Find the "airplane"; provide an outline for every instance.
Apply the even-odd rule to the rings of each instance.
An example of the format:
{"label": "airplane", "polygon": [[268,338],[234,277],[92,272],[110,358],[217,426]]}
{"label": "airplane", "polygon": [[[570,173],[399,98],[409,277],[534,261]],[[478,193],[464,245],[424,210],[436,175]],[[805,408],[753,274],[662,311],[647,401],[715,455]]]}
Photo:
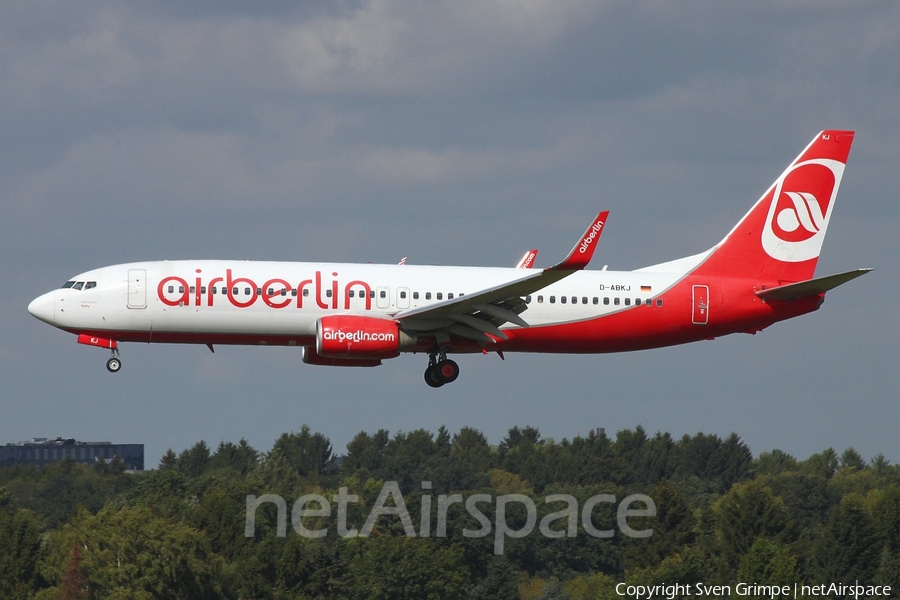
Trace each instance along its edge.
{"label": "airplane", "polygon": [[460,370],[449,354],[525,352],[536,353],[605,353],[642,350],[699,341],[742,332],[754,334],[779,321],[816,311],[822,304],[826,292],[872,270],[863,268],[815,279],[814,273],[854,136],[854,131],[820,131],[720,243],[698,254],[631,271],[586,270],[608,218],[608,211],[599,212],[565,259],[545,269],[532,268],[528,253],[515,268],[210,260],[152,261],[108,266],[82,273],[30,303],[27,310],[38,319],[77,336],[78,343],[110,350],[109,372],[120,371],[120,342],[206,344],[212,352],[220,344],[301,347],[304,364],[371,368],[402,353],[423,353],[429,357],[424,379],[434,389],[457,380]]}

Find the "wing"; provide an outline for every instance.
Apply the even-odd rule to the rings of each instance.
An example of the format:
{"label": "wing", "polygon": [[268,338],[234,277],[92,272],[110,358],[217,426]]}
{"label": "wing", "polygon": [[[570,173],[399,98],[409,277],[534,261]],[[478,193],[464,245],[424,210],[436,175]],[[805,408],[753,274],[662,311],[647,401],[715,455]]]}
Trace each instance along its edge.
{"label": "wing", "polygon": [[608,210],[597,215],[582,237],[565,259],[556,265],[542,270],[522,269],[531,272],[507,282],[469,294],[423,307],[397,312],[394,317],[405,331],[421,333],[428,332],[449,340],[450,334],[487,344],[496,342],[495,338],[509,339],[499,327],[509,322],[524,328],[530,326],[520,315],[527,307],[524,297],[565,278],[589,264],[608,216]]}

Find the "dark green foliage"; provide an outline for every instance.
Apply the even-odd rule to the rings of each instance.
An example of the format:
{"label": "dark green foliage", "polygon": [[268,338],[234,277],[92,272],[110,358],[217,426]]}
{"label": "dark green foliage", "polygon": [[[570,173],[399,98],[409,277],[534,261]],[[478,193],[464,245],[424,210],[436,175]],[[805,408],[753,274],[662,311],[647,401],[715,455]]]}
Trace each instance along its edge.
{"label": "dark green foliage", "polygon": [[[833,448],[800,461],[776,449],[755,459],[738,436],[649,434],[642,428],[556,441],[543,437],[537,427],[512,427],[495,448],[478,429],[358,433],[338,459],[329,439],[305,426],[279,437],[269,452],[259,453],[244,440],[220,442],[213,452],[203,440],[179,453],[169,449],[153,472],[125,474],[120,460],[90,468],[67,460],[40,470],[18,467],[0,470],[0,598],[182,598],[613,598],[615,584],[730,583],[744,579],[770,584],[798,581],[849,581],[900,586],[900,469],[878,455],[867,464],[852,447],[839,455]],[[491,525],[496,525],[496,497],[520,493],[534,502],[538,516],[530,536],[504,539],[503,555],[495,555],[495,530],[482,537],[467,537],[464,532],[482,527],[461,501],[446,509],[446,536],[437,536],[439,497],[468,498],[482,492],[492,499],[478,506]],[[409,538],[398,515],[381,515],[368,537],[342,537],[337,534],[336,496],[341,488],[360,498],[347,506],[347,527],[360,530],[385,483],[396,481],[417,536]],[[628,517],[633,529],[654,531],[650,538],[628,538],[617,528],[617,502],[634,493],[650,495],[656,505],[656,516]],[[291,509],[303,495],[319,494],[331,508],[330,516],[306,516],[303,526],[327,531],[322,539],[310,539],[295,532]],[[248,496],[277,495],[284,500],[286,531],[278,536],[279,506],[268,502],[257,508],[251,537],[245,536]],[[598,503],[588,515],[594,527],[615,532],[612,538],[595,538],[585,532],[581,506],[597,494],[607,494],[617,501]],[[528,515],[520,501],[507,504],[505,518],[510,530],[522,528]],[[553,494],[577,501],[577,516],[564,516],[569,500],[544,501]],[[563,537],[542,536],[539,523],[553,513],[549,528]],[[429,533],[420,537],[424,505]],[[568,537],[568,524],[574,520],[576,536]]]}
{"label": "dark green foliage", "polygon": [[883,546],[869,516],[855,498],[847,497],[833,510],[825,526],[821,531],[812,547],[808,570],[808,575],[822,581],[857,580],[864,582],[872,581],[882,561],[882,552]]}
{"label": "dark green foliage", "polygon": [[41,530],[39,522],[35,515],[30,511],[17,508],[7,492],[0,486],[0,561],[0,598],[15,600],[28,598],[37,586],[37,559],[41,538]]}

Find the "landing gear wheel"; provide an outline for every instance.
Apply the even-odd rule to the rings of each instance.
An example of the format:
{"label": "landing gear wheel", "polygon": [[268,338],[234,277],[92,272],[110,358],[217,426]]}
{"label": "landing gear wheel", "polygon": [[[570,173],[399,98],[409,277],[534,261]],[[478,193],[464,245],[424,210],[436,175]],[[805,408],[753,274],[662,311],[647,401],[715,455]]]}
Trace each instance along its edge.
{"label": "landing gear wheel", "polygon": [[106,366],[109,372],[114,373],[118,372],[121,368],[121,363],[120,359],[116,357],[112,357],[107,361]]}
{"label": "landing gear wheel", "polygon": [[458,365],[455,361],[448,359],[443,359],[436,364],[435,369],[437,374],[437,378],[441,380],[443,384],[451,383],[458,378],[460,370]]}
{"label": "landing gear wheel", "polygon": [[445,384],[443,381],[439,380],[439,373],[437,369],[437,365],[430,365],[425,372],[424,378],[426,382],[430,387],[434,388],[438,388]]}

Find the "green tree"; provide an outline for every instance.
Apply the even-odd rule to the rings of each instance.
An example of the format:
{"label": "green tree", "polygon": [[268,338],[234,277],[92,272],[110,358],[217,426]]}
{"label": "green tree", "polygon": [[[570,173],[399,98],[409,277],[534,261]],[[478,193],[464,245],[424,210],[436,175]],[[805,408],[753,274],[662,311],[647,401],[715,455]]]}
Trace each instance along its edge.
{"label": "green tree", "polygon": [[212,553],[204,536],[194,529],[157,516],[148,507],[118,508],[108,506],[95,516],[83,510],[76,514],[69,525],[51,536],[42,569],[43,577],[60,590],[76,559],[70,550],[77,545],[79,566],[92,597],[169,598],[194,598],[203,600],[224,597],[219,583],[222,561]]}
{"label": "green tree", "polygon": [[219,469],[224,469],[232,472],[236,475],[245,476],[256,467],[259,455],[257,451],[249,445],[247,441],[242,438],[238,444],[221,441],[216,451],[210,458],[208,466],[208,470],[213,471]]}
{"label": "green tree", "polygon": [[270,453],[270,456],[282,456],[289,465],[294,467],[300,476],[314,480],[318,480],[330,473],[333,467],[333,450],[329,439],[321,433],[312,433],[308,425],[303,425],[299,433],[284,433],[279,437]]}
{"label": "green tree", "polygon": [[657,511],[655,519],[647,519],[647,524],[641,524],[635,519],[632,525],[635,529],[653,528],[653,535],[648,539],[626,539],[624,550],[628,568],[657,566],[663,559],[680,551],[682,547],[693,543],[695,519],[682,494],[666,480],[654,486],[649,495],[655,502]]}
{"label": "green tree", "polygon": [[769,488],[753,481],[735,485],[713,505],[717,535],[717,542],[722,551],[723,557],[731,569],[736,569],[741,558],[750,551],[757,538],[765,537],[782,542],[789,524],[789,515],[781,498],[775,496]]}
{"label": "green tree", "polygon": [[862,582],[871,581],[881,562],[883,545],[874,526],[858,499],[851,497],[845,497],[832,513],[813,546],[809,571],[809,575],[823,581],[841,581],[858,580]]}
{"label": "green tree", "polygon": [[207,468],[210,458],[210,451],[205,441],[201,440],[192,447],[181,452],[178,457],[177,462],[177,467],[179,471],[192,478],[198,477],[204,473]]}
{"label": "green tree", "polygon": [[177,456],[170,447],[162,457],[159,464],[158,469],[163,470],[171,470],[177,468],[178,461]]}
{"label": "green tree", "polygon": [[346,595],[353,598],[376,600],[462,599],[467,597],[469,573],[460,548],[441,548],[427,540],[397,536],[385,536],[380,538],[358,539],[353,542],[353,557],[346,572]]}
{"label": "green tree", "polygon": [[28,598],[37,586],[37,558],[41,540],[41,533],[37,518],[31,511],[16,508],[5,488],[0,488],[0,598],[15,600]]}
{"label": "green tree", "polygon": [[[792,585],[799,580],[799,572],[797,560],[788,546],[764,537],[758,537],[747,553],[741,559],[737,572],[737,581],[770,585]],[[770,595],[763,596],[744,596],[753,599],[770,599]]]}

